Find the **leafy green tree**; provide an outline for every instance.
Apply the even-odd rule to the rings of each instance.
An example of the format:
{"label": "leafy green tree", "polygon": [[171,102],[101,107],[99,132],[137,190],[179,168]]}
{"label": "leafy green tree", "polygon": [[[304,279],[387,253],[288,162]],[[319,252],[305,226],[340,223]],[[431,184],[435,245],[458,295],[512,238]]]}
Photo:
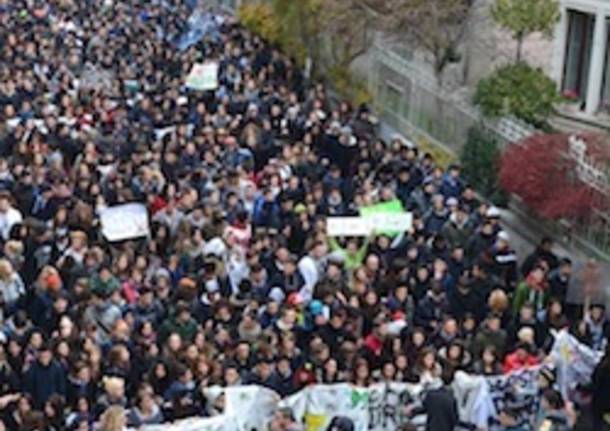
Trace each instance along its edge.
{"label": "leafy green tree", "polygon": [[477,191],[497,205],[505,205],[507,201],[507,196],[500,187],[498,176],[499,163],[501,154],[497,140],[482,123],[469,128],[467,140],[460,155],[460,159],[464,176],[473,186]]}
{"label": "leafy green tree", "polygon": [[364,0],[272,0],[243,3],[238,14],[239,21],[249,29],[278,46],[295,60],[300,67],[309,66],[309,76],[330,79],[334,87],[343,97],[350,98],[357,104],[370,101],[370,96],[363,81],[358,79],[351,74],[350,67],[354,61],[365,53],[372,43],[377,18],[374,12],[364,4]]}
{"label": "leafy green tree", "polygon": [[495,22],[502,27],[511,32],[513,37],[517,42],[516,62],[521,62],[522,54],[523,41],[528,35],[539,32],[548,37],[551,37],[556,24],[560,17],[560,8],[558,0],[496,0],[491,9],[491,14]]}
{"label": "leafy green tree", "polygon": [[[331,71],[340,70],[339,74],[345,74],[354,61],[367,52],[377,32],[381,32],[385,37],[408,41],[414,48],[423,51],[432,65],[438,82],[442,85],[443,71],[452,63],[459,62],[461,58],[458,48],[469,27],[474,0],[272,0],[264,1],[260,0],[250,7],[247,2],[241,15],[246,17],[245,23],[265,24],[262,28],[266,33],[276,37],[273,41],[302,64],[307,57],[311,60],[314,71],[321,75]],[[251,30],[261,34],[257,29],[250,26]],[[268,19],[270,10],[274,19]]]}
{"label": "leafy green tree", "polygon": [[265,3],[249,2],[243,4],[238,11],[237,16],[241,24],[249,30],[257,34],[266,40],[271,43],[278,43],[280,39],[280,23],[270,4]]}
{"label": "leafy green tree", "polygon": [[280,26],[280,43],[282,48],[288,53],[296,59],[298,63],[302,66],[307,58],[315,62],[319,55],[319,35],[321,28],[320,18],[323,4],[323,0],[301,0],[297,1],[271,0],[269,3],[278,19]]}
{"label": "leafy green tree", "polygon": [[512,115],[536,127],[543,128],[547,126],[547,119],[554,111],[554,106],[560,99],[555,82],[540,69],[535,69],[526,64],[521,63],[504,66],[496,71],[489,77],[479,81],[474,97],[474,103],[479,105],[484,115],[491,117],[507,115]]}

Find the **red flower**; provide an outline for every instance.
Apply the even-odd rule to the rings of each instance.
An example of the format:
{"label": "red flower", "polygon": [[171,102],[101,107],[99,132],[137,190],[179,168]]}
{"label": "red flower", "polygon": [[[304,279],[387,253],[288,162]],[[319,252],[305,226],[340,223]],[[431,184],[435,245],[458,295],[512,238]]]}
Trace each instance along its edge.
{"label": "red flower", "polygon": [[580,96],[579,97],[579,93],[575,90],[567,89],[563,91],[562,95],[565,99],[574,100],[578,100]]}

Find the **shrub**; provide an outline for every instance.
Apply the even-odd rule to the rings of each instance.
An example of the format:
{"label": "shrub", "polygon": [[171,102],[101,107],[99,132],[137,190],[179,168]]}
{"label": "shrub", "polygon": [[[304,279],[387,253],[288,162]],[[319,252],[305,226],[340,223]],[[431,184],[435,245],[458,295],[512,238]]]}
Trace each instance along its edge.
{"label": "shrub", "polygon": [[534,135],[517,144],[511,145],[502,156],[500,174],[500,180],[503,187],[509,192],[518,195],[532,209],[540,216],[550,219],[557,219],[564,218],[575,219],[586,216],[594,208],[599,208],[600,201],[597,197],[597,192],[579,179],[577,175],[576,162],[571,158],[565,156],[569,153],[568,135],[562,134],[552,134],[548,135]]}
{"label": "shrub", "polygon": [[267,3],[259,2],[248,2],[241,5],[238,11],[237,16],[240,23],[249,30],[271,43],[279,43],[281,34],[281,24],[271,5]]}
{"label": "shrub", "polygon": [[512,115],[536,127],[545,128],[548,117],[554,112],[554,104],[560,100],[555,83],[539,69],[535,69],[524,63],[519,63],[500,68],[491,76],[482,80],[478,83],[474,99],[474,103],[480,106],[485,116],[495,117],[505,115]]}
{"label": "shrub", "polygon": [[504,206],[507,202],[507,196],[500,186],[497,172],[499,168],[500,152],[497,139],[481,124],[469,128],[467,140],[461,152],[460,158],[465,179],[470,182],[477,191],[490,200],[496,205]]}
{"label": "shrub", "polygon": [[342,98],[350,101],[356,106],[364,104],[368,104],[372,102],[372,96],[369,91],[365,81],[359,78],[355,77],[348,67],[336,65],[328,70],[327,75],[329,82],[332,87],[338,94]]}

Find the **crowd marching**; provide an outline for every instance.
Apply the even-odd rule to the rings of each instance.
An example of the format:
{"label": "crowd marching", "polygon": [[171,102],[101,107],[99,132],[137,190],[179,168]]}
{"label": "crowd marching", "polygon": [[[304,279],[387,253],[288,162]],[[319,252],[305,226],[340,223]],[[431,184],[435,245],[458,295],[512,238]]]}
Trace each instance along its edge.
{"label": "crowd marching", "polygon": [[[551,348],[554,331],[566,327],[582,343],[603,351],[609,337],[604,305],[593,302],[585,311],[567,309],[566,294],[571,281],[572,261],[554,254],[552,240],[545,239],[529,256],[517,256],[502,226],[498,209],[479,199],[475,190],[463,180],[458,164],[440,168],[432,157],[402,139],[383,141],[368,107],[334,102],[322,84],[308,81],[293,60],[226,17],[213,16],[209,31],[190,40],[195,2],[172,0],[0,0],[0,430],[46,431],[99,429],[105,431],[173,421],[190,416],[212,416],[222,410],[222,398],[206,399],[203,387],[260,384],[286,397],[313,383],[349,382],[362,387],[378,381],[419,382],[439,388],[426,399],[429,431],[452,430],[457,424],[457,411],[448,386],[456,369],[491,376],[542,363]],[[328,217],[358,215],[361,208],[395,200],[413,214],[413,229],[394,236],[380,227],[367,237],[329,237],[325,224]],[[556,376],[551,369],[538,414],[532,424],[516,423],[508,408],[500,418],[506,430],[539,429],[543,423],[560,430],[572,428],[581,406],[566,401],[553,386]],[[100,232],[100,214],[104,209],[131,202],[146,204],[150,219],[150,236],[109,243]],[[608,411],[610,360],[607,354],[584,392],[593,395],[593,415],[601,426]],[[211,60],[219,63],[218,89],[198,92],[184,86],[193,64]],[[275,431],[300,430],[299,420],[283,408],[268,426]]]}

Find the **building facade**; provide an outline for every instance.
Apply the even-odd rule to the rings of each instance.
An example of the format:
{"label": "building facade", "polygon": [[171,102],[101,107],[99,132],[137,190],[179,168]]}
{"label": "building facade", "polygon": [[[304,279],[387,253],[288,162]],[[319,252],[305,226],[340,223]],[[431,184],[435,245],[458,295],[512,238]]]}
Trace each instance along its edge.
{"label": "building facade", "polygon": [[552,75],[558,84],[562,94],[578,102],[580,110],[589,115],[593,115],[605,112],[610,112],[610,0],[561,0],[561,17],[556,30]]}

